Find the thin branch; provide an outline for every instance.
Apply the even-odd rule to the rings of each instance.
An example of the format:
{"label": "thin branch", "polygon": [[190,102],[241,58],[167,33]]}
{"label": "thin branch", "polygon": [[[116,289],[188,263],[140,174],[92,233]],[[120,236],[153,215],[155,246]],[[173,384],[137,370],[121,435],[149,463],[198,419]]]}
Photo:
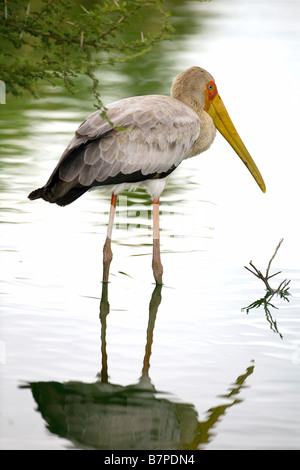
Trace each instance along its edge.
{"label": "thin branch", "polygon": [[255,276],[263,281],[266,287],[268,292],[273,296],[275,294],[279,295],[284,296],[288,295],[287,288],[291,280],[287,281],[286,279],[280,283],[276,290],[272,288],[269,283],[269,279],[270,279],[277,275],[281,273],[281,270],[273,274],[269,274],[272,263],[284,239],[281,239],[278,244],[276,248],[274,253],[270,259],[264,276],[261,271],[256,268],[256,267],[251,260],[249,264],[253,269],[253,270],[246,266],[244,267]]}
{"label": "thin branch", "polygon": [[[145,47],[141,40],[140,43],[137,42],[133,44],[120,44],[116,43],[102,44],[96,40],[84,41],[84,46],[89,46],[97,50],[106,50],[110,49],[122,52],[131,51],[136,51],[138,47]],[[76,45],[81,45],[81,37],[78,38],[78,33],[72,37],[67,38],[62,34],[39,31],[40,37],[44,39],[52,39],[58,43],[62,43]],[[5,23],[13,29],[17,29],[17,24],[6,19]],[[146,52],[157,40],[153,39],[147,42],[148,49],[147,47]],[[36,32],[30,29],[29,25],[27,25],[26,30],[27,33],[34,35]],[[24,32],[25,26],[24,24],[23,30],[21,34]],[[105,32],[102,36],[105,36]]]}
{"label": "thin branch", "polygon": [[283,241],[283,240],[282,238],[279,242],[279,243],[276,248],[274,253],[269,262],[268,265],[266,272],[266,277],[270,277],[268,276],[271,265],[271,264],[277,253]]}
{"label": "thin branch", "polygon": [[40,19],[43,15],[45,13],[47,13],[48,9],[51,5],[51,4],[55,3],[56,0],[49,1],[46,5],[33,20],[30,24],[30,29],[34,24],[34,23]]}
{"label": "thin branch", "polygon": [[22,40],[25,28],[27,24],[30,10],[30,0],[28,3],[26,12],[25,17],[23,28],[20,34],[20,35],[19,39]]}

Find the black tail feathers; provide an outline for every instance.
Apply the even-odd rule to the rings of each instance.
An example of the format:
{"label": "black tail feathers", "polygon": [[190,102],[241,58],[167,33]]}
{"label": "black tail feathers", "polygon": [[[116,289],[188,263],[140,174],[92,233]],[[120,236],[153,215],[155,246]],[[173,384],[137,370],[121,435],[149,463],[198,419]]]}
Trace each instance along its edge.
{"label": "black tail feathers", "polygon": [[31,192],[27,197],[31,200],[35,200],[41,198],[50,203],[55,203],[60,206],[64,206],[70,204],[78,198],[83,194],[91,188],[79,185],[71,189],[61,196],[56,195],[55,192],[48,188],[46,190],[45,187],[39,188]]}
{"label": "black tail feathers", "polygon": [[31,200],[35,200],[43,197],[43,191],[44,193],[43,189],[45,188],[41,188],[37,189],[31,192],[28,196],[29,199]]}

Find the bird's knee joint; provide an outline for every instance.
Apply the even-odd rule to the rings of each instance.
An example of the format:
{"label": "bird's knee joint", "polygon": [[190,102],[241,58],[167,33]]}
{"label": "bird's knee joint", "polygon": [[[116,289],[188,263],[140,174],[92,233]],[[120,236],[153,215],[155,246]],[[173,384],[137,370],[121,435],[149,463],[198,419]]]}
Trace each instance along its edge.
{"label": "bird's knee joint", "polygon": [[111,240],[108,238],[107,238],[103,248],[103,262],[104,264],[109,263],[112,261],[113,255],[111,248]]}

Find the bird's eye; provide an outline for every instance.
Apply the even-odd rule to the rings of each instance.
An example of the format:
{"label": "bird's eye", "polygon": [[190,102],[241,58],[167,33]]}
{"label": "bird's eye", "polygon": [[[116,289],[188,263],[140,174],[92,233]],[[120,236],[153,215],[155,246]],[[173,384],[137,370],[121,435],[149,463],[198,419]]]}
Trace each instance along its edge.
{"label": "bird's eye", "polygon": [[214,85],[212,84],[208,84],[208,88],[209,90],[213,90],[214,89]]}

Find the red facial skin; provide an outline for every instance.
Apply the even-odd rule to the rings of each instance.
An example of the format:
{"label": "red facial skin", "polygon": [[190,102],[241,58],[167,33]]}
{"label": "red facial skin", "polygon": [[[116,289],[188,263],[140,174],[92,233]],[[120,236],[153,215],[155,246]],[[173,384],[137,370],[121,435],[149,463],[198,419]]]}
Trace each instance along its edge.
{"label": "red facial skin", "polygon": [[205,111],[207,112],[212,101],[218,93],[218,91],[215,82],[211,81],[206,83],[205,102]]}

